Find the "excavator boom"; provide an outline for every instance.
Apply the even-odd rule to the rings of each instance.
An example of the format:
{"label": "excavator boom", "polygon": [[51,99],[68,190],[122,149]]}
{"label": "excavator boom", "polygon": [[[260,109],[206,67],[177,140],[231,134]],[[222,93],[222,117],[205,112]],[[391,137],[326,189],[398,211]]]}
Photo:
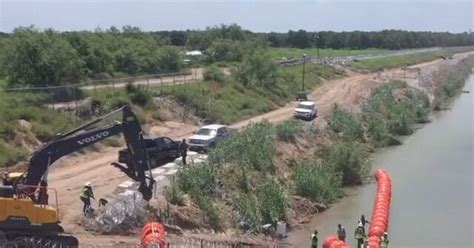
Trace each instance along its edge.
{"label": "excavator boom", "polygon": [[[124,165],[116,163],[112,163],[133,180],[140,182],[140,186],[138,190],[142,193],[145,200],[151,199],[154,182],[152,176],[146,176],[146,171],[150,169],[144,144],[141,125],[129,105],[119,109],[68,132],[64,134],[57,135],[54,139],[44,145],[31,156],[29,165],[26,171],[10,185],[0,186],[0,237],[5,237],[9,240],[21,242],[27,247],[32,242],[36,244],[30,247],[43,247],[42,242],[58,244],[53,247],[76,247],[78,242],[75,237],[63,234],[63,228],[59,225],[58,210],[48,204],[48,183],[47,178],[49,168],[60,158],[113,136],[123,134],[131,157],[128,163]],[[100,126],[103,120],[116,113],[122,113],[122,121],[117,121]]]}

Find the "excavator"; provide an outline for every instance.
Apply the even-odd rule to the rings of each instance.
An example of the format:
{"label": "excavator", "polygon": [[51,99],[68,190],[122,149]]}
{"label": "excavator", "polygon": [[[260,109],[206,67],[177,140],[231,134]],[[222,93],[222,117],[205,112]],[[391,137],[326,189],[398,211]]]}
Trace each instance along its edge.
{"label": "excavator", "polygon": [[[77,247],[79,242],[76,237],[63,233],[65,229],[61,228],[56,196],[56,207],[49,204],[49,193],[52,189],[48,188],[48,170],[60,158],[115,135],[123,135],[132,158],[125,164],[111,163],[132,179],[140,183],[138,190],[146,201],[151,199],[154,182],[151,172],[144,145],[142,128],[136,116],[129,105],[127,105],[64,134],[59,134],[52,140],[45,144],[31,155],[28,167],[24,173],[13,172],[5,176],[4,185],[0,187],[0,248],[6,243],[12,244],[16,247]],[[122,120],[101,125],[108,117],[122,113]]]}

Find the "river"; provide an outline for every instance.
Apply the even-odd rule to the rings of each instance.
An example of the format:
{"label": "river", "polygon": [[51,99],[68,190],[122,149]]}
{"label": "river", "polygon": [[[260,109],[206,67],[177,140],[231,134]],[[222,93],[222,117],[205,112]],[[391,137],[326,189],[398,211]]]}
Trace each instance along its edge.
{"label": "river", "polygon": [[[389,231],[390,247],[413,248],[431,247],[450,248],[474,247],[474,234],[473,230],[474,214],[473,202],[474,194],[474,150],[473,143],[474,74],[468,79],[464,90],[470,90],[470,94],[461,94],[454,102],[451,110],[435,113],[432,117],[432,122],[426,125],[404,140],[404,145],[382,149],[376,153],[373,159],[373,169],[384,168],[389,172],[392,178],[393,190]],[[297,247],[309,247],[309,241],[310,233],[314,228],[318,229],[321,242],[328,235],[335,233],[337,224],[340,223],[346,227],[347,239],[351,247],[355,247],[355,241],[353,235],[359,217],[363,212],[370,221],[374,197],[376,189],[376,182],[347,190],[348,196],[323,213],[314,216],[307,228],[294,230],[289,233],[288,240]]]}

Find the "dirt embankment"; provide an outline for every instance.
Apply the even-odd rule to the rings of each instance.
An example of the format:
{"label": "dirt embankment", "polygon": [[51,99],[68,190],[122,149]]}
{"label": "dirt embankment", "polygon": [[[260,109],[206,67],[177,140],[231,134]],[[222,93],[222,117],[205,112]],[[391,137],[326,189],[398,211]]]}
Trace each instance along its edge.
{"label": "dirt embankment", "polygon": [[[66,230],[75,234],[83,244],[97,244],[107,240],[124,241],[136,240],[139,238],[105,236],[89,234],[76,224],[77,218],[80,214],[82,205],[78,198],[79,192],[85,181],[90,181],[94,184],[95,194],[99,197],[103,197],[113,192],[117,185],[128,178],[109,164],[116,160],[118,148],[109,148],[99,152],[95,152],[70,156],[63,159],[50,171],[49,176],[50,185],[58,190],[59,204],[63,224]],[[358,104],[368,97],[372,89],[391,79],[398,79],[407,80],[412,85],[422,87],[423,75],[432,71],[438,66],[445,63],[452,63],[462,58],[466,54],[460,54],[455,56],[453,60],[439,60],[414,66],[409,69],[394,69],[379,73],[370,73],[366,74],[351,72],[349,76],[339,79],[325,82],[311,93],[309,99],[317,101],[319,117],[314,121],[319,125],[325,125],[325,121],[328,116],[333,105],[338,104],[354,111],[358,111]],[[184,112],[175,112],[175,107],[168,108],[170,120],[158,123],[150,128],[151,133],[177,138],[186,137],[198,126],[195,120],[183,118]],[[236,128],[242,128],[250,123],[266,120],[272,122],[278,122],[292,117],[294,107],[296,103],[292,102],[277,110],[236,123],[230,126]]]}

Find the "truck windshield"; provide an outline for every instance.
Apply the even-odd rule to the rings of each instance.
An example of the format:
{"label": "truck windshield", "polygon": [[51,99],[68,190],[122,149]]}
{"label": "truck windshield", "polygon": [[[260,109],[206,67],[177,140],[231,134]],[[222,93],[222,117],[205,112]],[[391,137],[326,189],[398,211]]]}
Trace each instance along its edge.
{"label": "truck windshield", "polygon": [[216,130],[204,128],[200,129],[199,130],[197,133],[199,135],[211,136],[215,136],[216,134]]}
{"label": "truck windshield", "polygon": [[299,103],[298,108],[305,109],[309,109],[309,110],[313,109],[313,106],[311,105],[306,105],[300,104]]}

